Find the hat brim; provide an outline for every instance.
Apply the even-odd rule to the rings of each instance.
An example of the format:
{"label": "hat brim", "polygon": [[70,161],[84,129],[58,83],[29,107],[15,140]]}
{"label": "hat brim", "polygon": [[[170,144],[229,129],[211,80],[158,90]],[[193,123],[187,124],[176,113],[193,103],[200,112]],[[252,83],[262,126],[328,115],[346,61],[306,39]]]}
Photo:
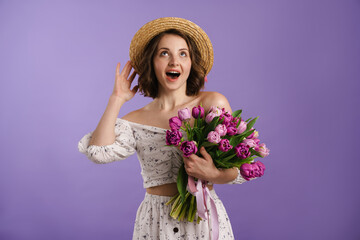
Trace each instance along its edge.
{"label": "hat brim", "polygon": [[139,64],[143,54],[145,48],[150,41],[157,35],[167,30],[172,29],[176,29],[183,32],[187,35],[193,40],[197,47],[201,55],[201,64],[205,70],[205,76],[209,73],[212,67],[214,58],[213,53],[213,48],[210,40],[206,33],[196,24],[188,20],[182,18],[170,17],[163,18],[159,18],[149,22],[143,26],[137,31],[132,40],[130,46],[130,52],[129,50],[130,59],[135,70],[135,71],[139,72]]}

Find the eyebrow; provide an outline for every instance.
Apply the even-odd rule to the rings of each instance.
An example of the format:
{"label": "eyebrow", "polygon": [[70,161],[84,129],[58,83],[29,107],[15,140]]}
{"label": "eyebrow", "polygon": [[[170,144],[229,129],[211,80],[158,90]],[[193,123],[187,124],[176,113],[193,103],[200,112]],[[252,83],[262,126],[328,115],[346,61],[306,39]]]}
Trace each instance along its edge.
{"label": "eyebrow", "polygon": [[[160,48],[159,47],[158,51],[162,49],[169,50],[171,49],[164,47]],[[179,51],[185,50],[190,51],[186,48],[183,48],[179,49]]]}

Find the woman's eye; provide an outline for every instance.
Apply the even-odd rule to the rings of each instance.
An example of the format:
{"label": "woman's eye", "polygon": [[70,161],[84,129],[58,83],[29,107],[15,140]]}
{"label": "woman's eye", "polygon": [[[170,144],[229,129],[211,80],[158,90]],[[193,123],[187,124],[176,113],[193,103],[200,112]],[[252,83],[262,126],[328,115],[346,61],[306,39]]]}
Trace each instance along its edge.
{"label": "woman's eye", "polygon": [[182,52],[181,51],[180,56],[185,57],[187,56],[187,53],[186,52]]}
{"label": "woman's eye", "polygon": [[164,51],[159,54],[162,56],[167,56],[169,54],[165,51]]}

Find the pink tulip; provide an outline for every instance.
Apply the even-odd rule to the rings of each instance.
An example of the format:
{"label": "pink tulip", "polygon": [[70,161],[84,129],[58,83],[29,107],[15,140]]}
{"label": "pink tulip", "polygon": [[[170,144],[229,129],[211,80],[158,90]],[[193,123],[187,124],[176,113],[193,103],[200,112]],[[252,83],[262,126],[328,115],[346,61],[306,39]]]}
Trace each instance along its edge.
{"label": "pink tulip", "polygon": [[220,124],[216,126],[215,130],[218,134],[219,133],[220,136],[225,136],[227,132],[227,129],[225,125],[224,124]]}
{"label": "pink tulip", "polygon": [[243,133],[246,129],[247,127],[247,123],[244,121],[242,119],[237,129],[237,134],[239,134]]}
{"label": "pink tulip", "polygon": [[179,119],[182,121],[186,121],[190,119],[191,118],[191,114],[189,109],[187,108],[183,108],[185,109],[180,109],[178,112]]}

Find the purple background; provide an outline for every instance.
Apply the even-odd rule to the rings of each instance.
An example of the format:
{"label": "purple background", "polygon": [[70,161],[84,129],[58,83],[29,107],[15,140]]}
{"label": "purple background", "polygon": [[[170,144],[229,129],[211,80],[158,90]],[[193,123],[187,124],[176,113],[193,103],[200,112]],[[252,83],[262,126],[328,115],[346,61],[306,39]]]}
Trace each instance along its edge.
{"label": "purple background", "polygon": [[[2,1],[0,3],[0,98],[1,110],[0,127],[1,131],[0,202],[0,239],[131,239],[137,207],[144,197],[139,165],[136,155],[124,161],[101,165],[94,164],[78,151],[77,144],[81,137],[95,128],[104,111],[113,87],[116,62],[127,62],[130,42],[134,34],[143,24],[158,17],[173,16],[186,18],[195,22],[207,32],[214,46],[215,61],[205,90],[221,92],[227,97],[233,109],[243,109],[244,117],[260,116],[256,126],[261,138],[271,150],[270,156],[262,160],[268,169],[262,178],[240,185],[217,185],[216,191],[224,203],[231,219],[236,239],[258,240],[269,239],[287,240],[308,239],[360,239],[360,230],[358,224],[360,220],[359,157],[355,154],[359,145],[359,129],[360,27],[360,4],[359,0],[245,1],[132,1]],[[121,109],[119,117],[144,105],[151,100],[138,95]]]}

